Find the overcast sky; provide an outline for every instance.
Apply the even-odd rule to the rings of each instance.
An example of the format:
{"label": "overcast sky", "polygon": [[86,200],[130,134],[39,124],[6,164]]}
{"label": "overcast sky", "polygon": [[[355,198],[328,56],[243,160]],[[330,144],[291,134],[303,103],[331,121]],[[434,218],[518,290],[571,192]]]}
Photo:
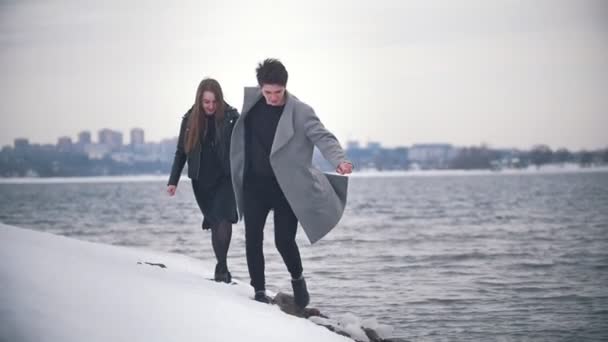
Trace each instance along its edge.
{"label": "overcast sky", "polygon": [[0,0],[0,145],[12,144],[15,137],[28,137],[31,142],[55,143],[58,136],[68,135],[75,139],[78,132],[87,129],[97,138],[97,130],[106,127],[123,131],[127,143],[130,128],[143,127],[148,141],[177,136],[180,117],[192,104],[198,82],[208,75],[221,81],[228,102],[241,110],[244,85],[255,85],[255,64],[267,57],[281,58],[289,72],[288,89],[315,109],[322,122],[342,140],[379,141],[388,146],[407,146],[415,143],[446,142],[460,146],[487,143],[491,146],[527,148],[539,143],[572,149],[608,147],[608,1],[555,0],[545,1],[428,1],[321,1],[166,1]]}

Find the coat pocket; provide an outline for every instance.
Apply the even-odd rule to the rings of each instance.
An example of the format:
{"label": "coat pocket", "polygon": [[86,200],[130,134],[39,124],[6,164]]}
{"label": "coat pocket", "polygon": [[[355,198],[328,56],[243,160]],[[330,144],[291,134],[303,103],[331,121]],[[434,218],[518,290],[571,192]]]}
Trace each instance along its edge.
{"label": "coat pocket", "polygon": [[318,196],[319,195],[323,195],[328,191],[328,187],[330,187],[331,186],[328,181],[324,174],[319,170],[315,168],[309,168],[310,171],[312,176],[312,187]]}

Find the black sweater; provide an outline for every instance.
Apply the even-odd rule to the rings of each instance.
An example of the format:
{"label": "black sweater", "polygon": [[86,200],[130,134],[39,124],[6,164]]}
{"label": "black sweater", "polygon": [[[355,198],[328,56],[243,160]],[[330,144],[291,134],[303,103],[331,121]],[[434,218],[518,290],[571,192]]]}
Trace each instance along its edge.
{"label": "black sweater", "polygon": [[247,176],[262,177],[274,177],[274,173],[270,164],[270,154],[276,131],[284,106],[276,106],[268,105],[263,97],[252,107],[245,120],[246,140],[245,144],[246,162],[246,169],[245,173]]}
{"label": "black sweater", "polygon": [[198,176],[199,185],[206,187],[210,187],[214,185],[223,178],[224,174],[221,162],[217,152],[216,129],[215,116],[205,116],[207,123],[207,134],[203,137],[202,133],[200,138],[203,142],[201,151],[200,164],[200,168]]}

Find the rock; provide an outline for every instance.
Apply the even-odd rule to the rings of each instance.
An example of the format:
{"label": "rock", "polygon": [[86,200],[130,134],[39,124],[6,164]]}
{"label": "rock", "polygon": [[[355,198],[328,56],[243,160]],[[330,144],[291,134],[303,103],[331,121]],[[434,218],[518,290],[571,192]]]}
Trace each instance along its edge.
{"label": "rock", "polygon": [[336,328],[336,327],[329,325],[320,325],[335,333],[352,339],[352,336],[351,336],[347,333],[346,332]]}
{"label": "rock", "polygon": [[160,263],[155,263],[145,262],[141,263],[143,262],[137,262],[137,264],[145,264],[153,266],[157,266],[164,269],[165,268],[167,268],[164,264]]}
{"label": "rock", "polygon": [[380,337],[376,331],[370,328],[368,328],[362,327],[362,328],[371,342],[381,342],[385,341],[381,338]]}
{"label": "rock", "polygon": [[[280,292],[272,299],[274,304],[278,305],[281,310],[286,313],[301,318],[307,318],[316,324],[322,326],[335,333],[352,339],[357,342],[399,342],[404,341],[399,339],[382,339],[376,329],[368,327],[362,326],[360,319],[352,315],[346,315],[344,321],[335,321],[324,315],[317,308],[306,308],[302,309],[297,306],[292,295]],[[374,327],[382,327],[376,322],[372,322]]]}
{"label": "rock", "polygon": [[299,317],[304,318],[308,318],[313,316],[317,316],[324,317],[317,308],[299,308],[295,303],[293,296],[285,293],[280,292],[273,298],[273,303],[279,306],[282,311],[288,314]]}
{"label": "rock", "polygon": [[282,311],[288,314],[293,315],[299,317],[304,317],[304,310],[303,310],[296,306],[294,300],[293,296],[280,292],[273,299],[274,304],[278,305]]}

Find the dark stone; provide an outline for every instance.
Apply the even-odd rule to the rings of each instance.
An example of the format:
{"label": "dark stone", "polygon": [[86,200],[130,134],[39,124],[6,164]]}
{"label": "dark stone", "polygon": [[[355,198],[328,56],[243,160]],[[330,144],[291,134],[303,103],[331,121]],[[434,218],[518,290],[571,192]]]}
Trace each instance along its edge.
{"label": "dark stone", "polygon": [[352,339],[352,337],[347,333],[341,330],[340,330],[335,327],[330,325],[326,325],[320,324],[320,326],[322,326],[335,333]]}
{"label": "dark stone", "polygon": [[376,331],[370,328],[368,328],[362,327],[362,328],[371,342],[383,342],[384,340],[378,335]]}
{"label": "dark stone", "polygon": [[304,318],[308,318],[314,316],[329,318],[326,316],[322,315],[318,309],[314,308],[306,308],[302,309],[296,304],[293,296],[285,293],[279,292],[273,299],[274,304],[278,305],[282,311],[288,314],[298,317]]}
{"label": "dark stone", "polygon": [[305,318],[305,314],[304,310],[296,305],[293,296],[285,293],[279,292],[274,298],[274,303],[278,305],[282,311],[288,314],[299,317]]}
{"label": "dark stone", "polygon": [[324,316],[326,315],[321,314],[320,310],[319,310],[315,308],[306,308],[305,310],[304,308],[305,318],[307,318],[315,316],[324,318],[328,319],[330,317]]}
{"label": "dark stone", "polygon": [[[308,308],[302,309],[296,304],[293,296],[285,293],[279,292],[272,301],[284,312],[291,315],[302,318],[307,318],[316,316],[328,319],[328,317],[324,315],[316,308]],[[371,342],[403,342],[403,340],[397,339],[382,339],[375,330],[369,328],[361,327]],[[316,323],[319,325],[324,327],[333,332],[346,337],[356,340],[346,332],[335,326],[324,324]]]}
{"label": "dark stone", "polygon": [[137,262],[137,264],[145,264],[153,266],[157,266],[164,269],[165,268],[167,268],[164,264],[160,263],[153,263],[147,262],[141,263],[143,262]]}

